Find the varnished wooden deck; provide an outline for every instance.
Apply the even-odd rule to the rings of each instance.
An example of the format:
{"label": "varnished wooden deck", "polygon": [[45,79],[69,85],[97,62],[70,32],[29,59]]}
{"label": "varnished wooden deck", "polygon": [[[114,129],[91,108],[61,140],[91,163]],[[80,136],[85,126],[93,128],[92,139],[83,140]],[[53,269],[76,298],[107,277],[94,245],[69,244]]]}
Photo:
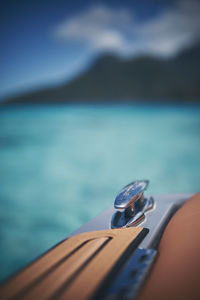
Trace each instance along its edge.
{"label": "varnished wooden deck", "polygon": [[4,285],[0,287],[0,299],[4,300],[9,299],[42,299],[77,299],[81,300],[91,298],[110,271],[130,247],[133,252],[148,231],[140,227],[134,228],[119,229],[113,230],[106,230],[83,233],[72,237],[59,244],[23,270],[19,274],[7,281]]}

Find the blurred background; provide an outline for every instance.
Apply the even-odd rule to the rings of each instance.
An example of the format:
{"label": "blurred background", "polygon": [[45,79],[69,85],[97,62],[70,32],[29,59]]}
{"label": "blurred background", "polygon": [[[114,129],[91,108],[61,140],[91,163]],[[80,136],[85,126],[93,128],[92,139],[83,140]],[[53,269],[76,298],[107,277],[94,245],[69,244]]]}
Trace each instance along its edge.
{"label": "blurred background", "polygon": [[150,186],[148,193],[157,194],[182,193],[194,193],[199,191],[200,174],[200,4],[198,0],[98,1],[77,1],[51,0],[35,1],[11,0],[1,1],[0,18],[0,212],[0,280],[4,279],[28,263],[100,212],[112,205],[116,194],[125,185],[136,179],[150,179]]}

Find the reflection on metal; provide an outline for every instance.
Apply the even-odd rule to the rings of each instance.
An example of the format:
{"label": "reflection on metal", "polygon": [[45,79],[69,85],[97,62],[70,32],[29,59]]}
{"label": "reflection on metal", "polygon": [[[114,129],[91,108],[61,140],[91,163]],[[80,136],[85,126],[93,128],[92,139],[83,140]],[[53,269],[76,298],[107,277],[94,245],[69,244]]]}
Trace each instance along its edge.
{"label": "reflection on metal", "polygon": [[[149,180],[139,180],[133,182],[122,189],[117,196],[114,203],[114,207],[118,210],[113,214],[111,222],[111,228],[127,227],[137,225],[142,222],[145,218],[145,213],[153,208],[154,204],[154,199],[151,197],[144,197],[143,193],[146,189],[149,183]],[[122,210],[123,211],[119,211],[119,209]]]}
{"label": "reflection on metal", "polygon": [[121,299],[127,300],[131,299],[135,299],[138,295],[138,293],[147,276],[154,261],[156,257],[157,251],[152,249],[140,249],[138,248],[131,256],[125,264],[120,270],[118,274],[114,279],[105,291],[102,297],[96,299],[114,300]]}

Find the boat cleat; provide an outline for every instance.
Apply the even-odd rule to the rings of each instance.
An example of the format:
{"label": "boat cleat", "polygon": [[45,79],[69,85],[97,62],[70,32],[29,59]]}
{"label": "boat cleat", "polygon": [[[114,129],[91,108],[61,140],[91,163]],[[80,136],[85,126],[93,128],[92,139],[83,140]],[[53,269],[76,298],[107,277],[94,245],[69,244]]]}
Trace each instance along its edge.
{"label": "boat cleat", "polygon": [[150,210],[154,208],[154,201],[153,197],[144,197],[144,192],[147,188],[149,181],[147,180],[139,180],[131,183],[123,188],[118,194],[114,202],[114,206],[117,211],[113,215],[111,221],[111,228],[115,228],[135,226],[141,223],[145,218],[145,213]]}

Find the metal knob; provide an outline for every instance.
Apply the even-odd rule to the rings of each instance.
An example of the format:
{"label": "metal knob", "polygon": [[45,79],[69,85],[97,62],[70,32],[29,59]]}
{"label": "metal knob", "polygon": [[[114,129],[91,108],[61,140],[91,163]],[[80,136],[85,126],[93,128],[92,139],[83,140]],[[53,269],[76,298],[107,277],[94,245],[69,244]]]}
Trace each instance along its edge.
{"label": "metal knob", "polygon": [[149,181],[147,180],[142,180],[140,181],[135,181],[129,184],[122,189],[118,194],[115,199],[114,206],[117,209],[124,209],[126,208],[130,205],[138,200],[143,192],[147,187],[149,183]]}
{"label": "metal knob", "polygon": [[124,210],[122,211],[116,211],[113,216],[111,222],[111,228],[127,227],[137,225],[142,222],[145,218],[145,212],[153,208],[154,202],[153,197],[145,198],[143,193],[147,188],[149,181],[147,180],[138,180],[129,184],[122,189],[118,194],[116,198],[114,203],[114,207],[119,210]]}

